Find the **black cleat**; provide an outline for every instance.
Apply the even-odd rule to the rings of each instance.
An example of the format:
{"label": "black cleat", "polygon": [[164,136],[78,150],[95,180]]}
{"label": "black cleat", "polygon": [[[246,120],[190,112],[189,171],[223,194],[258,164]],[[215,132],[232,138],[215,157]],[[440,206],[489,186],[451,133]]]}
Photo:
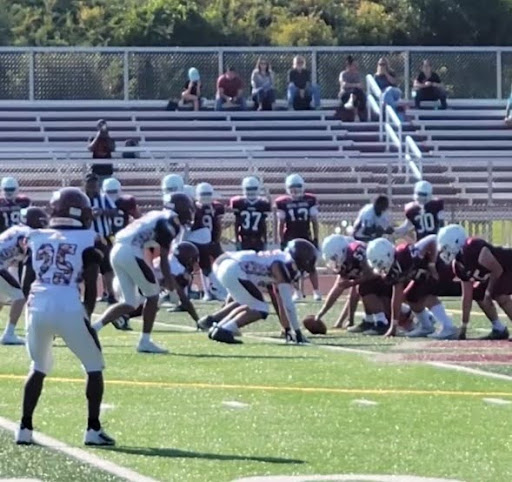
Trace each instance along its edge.
{"label": "black cleat", "polygon": [[199,329],[203,331],[207,331],[214,325],[215,321],[213,317],[209,315],[207,315],[198,320],[197,325]]}
{"label": "black cleat", "polygon": [[112,305],[117,303],[115,296],[111,295],[109,295],[106,300],[107,304]]}
{"label": "black cleat", "polygon": [[482,340],[505,340],[509,339],[509,332],[507,328],[503,329],[505,330],[500,330],[492,329],[492,331],[487,335],[478,339]]}
{"label": "black cleat", "polygon": [[133,330],[130,325],[129,320],[130,319],[128,315],[122,315],[122,316],[112,322],[113,326],[117,329],[123,331],[131,331]]}
{"label": "black cleat", "polygon": [[354,333],[362,333],[366,331],[371,330],[375,328],[375,323],[366,321],[362,321],[362,322],[354,326],[347,328],[347,332]]}
{"label": "black cleat", "polygon": [[229,344],[242,344],[242,341],[235,338],[232,332],[229,331],[218,326],[214,326],[209,330],[208,337],[213,340],[219,342]]}
{"label": "black cleat", "polygon": [[186,310],[181,304],[174,307],[170,308],[167,309],[167,312],[171,313],[186,312]]}
{"label": "black cleat", "polygon": [[377,322],[379,323],[372,324],[371,328],[362,332],[362,334],[370,336],[381,336],[386,334],[389,329],[389,325],[383,323]]}
{"label": "black cleat", "polygon": [[310,342],[302,333],[300,329],[299,329],[295,331],[295,340],[297,344],[310,344]]}

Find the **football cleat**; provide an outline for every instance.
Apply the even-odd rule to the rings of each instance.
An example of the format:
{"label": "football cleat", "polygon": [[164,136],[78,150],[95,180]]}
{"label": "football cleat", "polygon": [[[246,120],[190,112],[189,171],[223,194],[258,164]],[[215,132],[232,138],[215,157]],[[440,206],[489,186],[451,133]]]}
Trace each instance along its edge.
{"label": "football cleat", "polygon": [[103,429],[97,430],[87,429],[84,436],[84,444],[87,446],[115,446],[115,440],[111,437],[105,433]]}
{"label": "football cleat", "polygon": [[388,329],[389,329],[389,325],[382,323],[374,323],[372,327],[372,328],[369,329],[362,332],[363,335],[372,336],[381,336],[387,333]]}
{"label": "football cleat", "polygon": [[197,325],[199,329],[203,331],[207,331],[213,326],[215,322],[214,318],[209,315],[207,315],[198,320]]}
{"label": "football cleat", "polygon": [[294,302],[298,302],[302,300],[302,295],[297,291],[295,291],[292,296],[293,303]]}
{"label": "football cleat", "polygon": [[112,322],[113,326],[117,329],[123,331],[132,331],[132,329],[130,325],[129,320],[130,319],[128,315],[123,315],[117,319]]}
{"label": "football cleat", "polygon": [[433,324],[429,325],[424,325],[418,324],[414,329],[410,331],[405,333],[405,336],[411,338],[420,338],[427,337],[435,332],[435,328],[434,328]]}
{"label": "football cleat", "polygon": [[18,427],[15,432],[15,443],[19,445],[30,445],[33,443],[32,434],[33,436],[33,431],[29,429],[25,428]]}
{"label": "football cleat", "polygon": [[347,332],[354,333],[362,333],[366,331],[374,329],[374,325],[376,325],[372,322],[366,321],[362,321],[362,322],[356,325],[351,326],[347,328]]}
{"label": "football cleat", "polygon": [[209,330],[208,337],[213,340],[219,342],[229,344],[242,344],[242,341],[235,338],[232,332],[216,325]]}
{"label": "football cleat", "polygon": [[478,339],[483,340],[505,340],[509,339],[509,332],[507,328],[503,329],[505,330],[498,330],[494,329],[487,335],[480,338]]}
{"label": "football cleat", "polygon": [[203,302],[207,302],[214,301],[215,299],[213,295],[208,291],[205,291],[203,296],[202,299]]}
{"label": "football cleat", "polygon": [[298,344],[303,344],[301,345],[310,344],[310,341],[303,335],[301,330],[299,329],[297,330],[295,330],[295,342]]}
{"label": "football cleat", "polygon": [[2,337],[0,339],[0,344],[3,345],[25,345],[25,339],[16,335],[17,334],[10,334],[4,333]]}
{"label": "football cleat", "polygon": [[164,354],[168,354],[168,350],[160,347],[157,345],[151,340],[146,340],[140,339],[138,344],[137,347],[137,352],[142,353]]}
{"label": "football cleat", "polygon": [[313,300],[316,302],[318,302],[322,301],[322,297],[319,293],[315,293],[313,296]]}
{"label": "football cleat", "polygon": [[428,336],[428,338],[436,340],[450,340],[457,339],[458,335],[458,330],[455,326],[451,326],[442,329],[438,332],[432,334]]}

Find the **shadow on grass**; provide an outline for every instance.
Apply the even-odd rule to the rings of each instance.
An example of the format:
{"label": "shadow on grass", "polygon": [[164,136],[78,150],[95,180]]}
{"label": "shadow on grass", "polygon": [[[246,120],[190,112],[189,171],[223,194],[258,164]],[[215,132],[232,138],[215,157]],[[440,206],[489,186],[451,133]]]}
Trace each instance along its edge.
{"label": "shadow on grass", "polygon": [[249,461],[278,464],[305,464],[304,460],[274,457],[256,456],[228,454],[206,453],[182,450],[173,448],[136,447],[124,446],[118,446],[116,447],[97,447],[102,450],[106,450],[134,455],[139,455],[151,457],[184,458],[229,461]]}
{"label": "shadow on grass", "polygon": [[288,359],[321,358],[316,356],[294,356],[264,355],[236,355],[214,354],[188,353],[180,353],[172,352],[171,355],[180,357],[193,358],[209,358],[232,359],[265,359],[269,360],[276,359]]}

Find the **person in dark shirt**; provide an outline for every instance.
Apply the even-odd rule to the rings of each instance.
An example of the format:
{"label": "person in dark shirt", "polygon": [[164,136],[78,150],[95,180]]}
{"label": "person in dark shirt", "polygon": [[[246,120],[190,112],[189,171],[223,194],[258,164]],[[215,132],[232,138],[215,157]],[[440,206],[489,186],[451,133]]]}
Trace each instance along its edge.
{"label": "person in dark shirt", "polygon": [[401,90],[397,86],[397,80],[394,71],[389,68],[388,60],[384,57],[383,57],[378,60],[376,73],[374,74],[374,78],[377,84],[382,91],[385,104],[390,105],[396,111],[399,101],[401,100],[402,94]]}
{"label": "person in dark shirt", "polygon": [[218,111],[223,110],[227,103],[231,107],[237,107],[241,110],[246,110],[246,101],[243,94],[243,83],[233,67],[228,67],[225,73],[218,78],[217,83],[217,89],[215,110]]}
{"label": "person in dark shirt", "polygon": [[181,96],[183,103],[188,104],[192,103],[194,112],[200,110],[201,104],[201,84],[199,71],[193,67],[188,70],[188,79],[184,85],[184,89]]}
{"label": "person in dark shirt", "polygon": [[423,63],[422,68],[414,82],[414,89],[416,93],[415,98],[415,107],[420,108],[421,101],[440,101],[442,110],[447,108],[447,96],[442,84],[441,80],[438,74],[433,71],[429,60],[424,60]]}
{"label": "person in dark shirt", "polygon": [[107,123],[104,119],[100,119],[97,123],[97,133],[89,139],[88,150],[92,152],[94,159],[107,159],[112,158],[112,154],[115,150],[115,141],[110,136]]}
{"label": "person in dark shirt", "polygon": [[320,108],[320,95],[319,86],[312,84],[310,71],[306,69],[306,63],[304,57],[300,56],[296,56],[293,61],[293,68],[288,73],[288,83],[287,96],[288,104],[290,109],[294,108],[294,103],[299,96],[302,99],[312,99],[315,109]]}

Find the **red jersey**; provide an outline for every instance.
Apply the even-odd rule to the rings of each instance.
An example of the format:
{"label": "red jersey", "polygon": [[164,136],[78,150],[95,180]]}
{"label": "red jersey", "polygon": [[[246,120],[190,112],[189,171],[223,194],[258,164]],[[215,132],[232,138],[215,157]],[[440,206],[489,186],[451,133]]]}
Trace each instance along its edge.
{"label": "red jersey", "polygon": [[[488,248],[503,268],[504,273],[512,273],[512,249],[500,247],[496,247],[479,238],[470,237],[465,242],[460,253],[458,254],[454,264],[458,264],[457,268],[463,271],[463,275],[468,281],[477,281],[482,282],[487,281],[490,275],[490,271],[481,265],[478,261],[482,249]],[[463,281],[464,277],[460,277]]]}
{"label": "red jersey", "polygon": [[118,214],[112,218],[112,228],[113,234],[115,234],[122,229],[126,227],[130,223],[132,218],[136,215],[137,211],[137,204],[136,200],[133,196],[123,195],[118,198],[115,203],[118,210]]}
{"label": "red jersey", "polygon": [[345,261],[338,274],[343,278],[351,280],[361,278],[366,268],[366,244],[359,241],[351,242],[348,247]]}
{"label": "red jersey", "polygon": [[196,202],[196,208],[194,222],[192,228],[194,230],[205,228],[209,229],[211,232],[212,241],[215,242],[220,239],[221,233],[217,231],[217,219],[224,215],[225,211],[224,205],[214,200],[211,204],[201,204]]}
{"label": "red jersey", "polygon": [[23,195],[19,195],[12,199],[0,198],[0,233],[11,227],[20,223],[20,210],[29,207],[31,202],[29,198]]}
{"label": "red jersey", "polygon": [[242,241],[246,238],[256,238],[260,240],[266,240],[267,234],[267,227],[266,222],[267,216],[271,209],[270,202],[266,199],[261,197],[251,201],[242,196],[236,196],[231,199],[230,206],[235,216],[237,230],[237,234]]}
{"label": "red jersey", "polygon": [[428,267],[428,261],[425,259],[420,257],[417,249],[414,244],[402,243],[395,248],[395,259],[391,268],[385,279],[386,283],[395,284],[406,282],[419,278],[427,273]]}
{"label": "red jersey", "polygon": [[287,195],[281,196],[276,199],[275,204],[279,217],[285,224],[284,237],[283,241],[287,242],[298,238],[311,239],[311,232],[310,227],[312,219],[318,215],[317,200],[315,196],[311,194],[305,193],[300,199],[294,200],[291,196]]}
{"label": "red jersey", "polygon": [[444,203],[442,200],[434,199],[421,206],[418,202],[411,202],[405,206],[405,215],[407,219],[414,227],[417,240],[419,240],[431,234],[437,234],[439,230],[444,224]]}

